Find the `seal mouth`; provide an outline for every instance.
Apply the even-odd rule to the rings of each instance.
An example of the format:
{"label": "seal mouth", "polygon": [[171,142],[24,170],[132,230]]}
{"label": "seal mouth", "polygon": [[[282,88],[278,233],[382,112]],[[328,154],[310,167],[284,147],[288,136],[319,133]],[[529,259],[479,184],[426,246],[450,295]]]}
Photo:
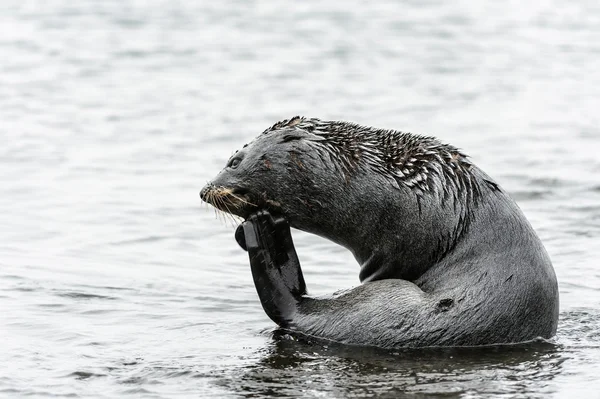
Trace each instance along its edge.
{"label": "seal mouth", "polygon": [[209,183],[201,190],[200,195],[201,200],[213,206],[217,209],[224,212],[241,217],[245,219],[253,212],[259,208],[255,197],[248,189],[236,187],[232,187],[216,186]]}
{"label": "seal mouth", "polygon": [[276,201],[269,199],[265,193],[259,194],[249,189],[242,187],[231,187],[219,186],[209,183],[200,191],[200,198],[205,202],[224,212],[241,217],[246,220],[252,214],[260,210],[267,210],[272,213],[285,216],[285,214],[280,203]]}

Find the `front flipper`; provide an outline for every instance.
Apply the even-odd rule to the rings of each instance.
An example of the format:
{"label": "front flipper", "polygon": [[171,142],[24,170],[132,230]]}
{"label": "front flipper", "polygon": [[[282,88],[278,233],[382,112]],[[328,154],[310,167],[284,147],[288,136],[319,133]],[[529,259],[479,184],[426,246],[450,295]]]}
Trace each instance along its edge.
{"label": "front flipper", "polygon": [[288,222],[281,216],[273,216],[267,211],[259,211],[251,216],[237,228],[235,238],[242,248],[248,251],[254,283],[263,308],[268,316],[281,327],[297,333],[348,344],[375,346],[388,348],[412,346],[430,346],[463,344],[459,340],[465,329],[469,330],[468,322],[458,318],[457,308],[450,298],[439,303],[439,298],[423,292],[417,285],[405,280],[387,279],[369,282],[335,295],[321,298],[306,297],[306,288],[300,264],[294,247]]}
{"label": "front flipper", "polygon": [[266,313],[274,322],[283,327],[289,325],[297,311],[298,303],[306,292],[306,288],[300,264],[293,243],[289,223],[282,216],[274,217],[265,209],[252,215],[237,228],[235,238],[242,248],[248,251],[252,273],[256,288],[263,307]]}

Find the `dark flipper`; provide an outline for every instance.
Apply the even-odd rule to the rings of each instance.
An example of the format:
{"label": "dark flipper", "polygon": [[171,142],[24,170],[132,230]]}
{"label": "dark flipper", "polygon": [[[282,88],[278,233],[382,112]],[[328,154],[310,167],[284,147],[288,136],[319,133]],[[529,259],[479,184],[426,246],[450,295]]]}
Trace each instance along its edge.
{"label": "dark flipper", "polygon": [[451,299],[459,293],[445,292],[443,297],[423,292],[418,286],[409,281],[397,279],[386,279],[369,282],[327,298],[311,298],[306,295],[306,287],[298,258],[295,251],[288,222],[283,217],[271,215],[268,211],[258,211],[238,227],[235,237],[240,246],[248,251],[252,273],[256,289],[264,310],[275,323],[288,330],[343,343],[384,347],[469,345],[482,343],[468,335],[480,330],[479,325],[488,326],[486,321],[473,316],[469,309],[463,310]]}
{"label": "dark flipper", "polygon": [[256,288],[263,307],[266,313],[274,322],[283,327],[289,325],[297,311],[298,303],[306,292],[306,288],[301,268],[292,240],[289,224],[282,216],[273,217],[267,210],[255,213],[239,226],[235,233],[235,237],[240,246],[248,251],[252,273]]}

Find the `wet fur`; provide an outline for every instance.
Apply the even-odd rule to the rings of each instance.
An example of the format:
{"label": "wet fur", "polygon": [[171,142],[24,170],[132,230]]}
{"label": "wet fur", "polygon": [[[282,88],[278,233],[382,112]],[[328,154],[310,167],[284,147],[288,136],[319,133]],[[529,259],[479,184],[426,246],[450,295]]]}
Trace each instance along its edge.
{"label": "wet fur", "polygon": [[[494,181],[472,163],[462,152],[431,137],[366,127],[346,122],[330,122],[296,117],[274,125],[233,156],[241,160],[236,168],[227,167],[203,190],[205,201],[210,191],[226,188],[235,205],[224,210],[245,218],[258,209],[270,209],[284,214],[293,227],[327,238],[351,250],[360,265],[361,285],[340,296],[328,298],[300,297],[292,319],[285,327],[308,334],[347,343],[394,347],[402,346],[477,345],[526,341],[538,337],[549,338],[555,334],[558,315],[558,293],[556,279],[550,260],[539,239],[515,203]],[[246,201],[239,203],[232,194]]]}

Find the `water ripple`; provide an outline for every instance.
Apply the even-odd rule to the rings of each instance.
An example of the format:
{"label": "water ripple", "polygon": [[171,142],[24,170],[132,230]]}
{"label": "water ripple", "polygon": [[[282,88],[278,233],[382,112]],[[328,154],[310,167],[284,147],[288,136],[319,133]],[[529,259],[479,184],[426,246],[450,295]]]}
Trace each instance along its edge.
{"label": "water ripple", "polygon": [[[0,317],[1,353],[0,396],[75,397],[112,398],[121,396],[290,397],[596,397],[600,351],[600,273],[596,270],[600,251],[599,119],[600,77],[598,42],[600,24],[598,2],[533,2],[510,6],[495,2],[364,2],[305,1],[283,10],[267,2],[169,2],[150,0],[142,3],[51,0],[43,4],[6,0],[1,4],[0,133]],[[234,223],[219,221],[199,203],[198,190],[224,166],[230,154],[275,121],[298,114],[432,134],[463,149],[516,199],[542,238],[555,265],[561,291],[561,316],[554,344],[533,344],[504,349],[394,352],[330,346],[278,334],[259,303],[245,254],[233,240]],[[315,236],[293,231],[310,293],[319,295],[358,285],[358,265],[349,252]]]}

